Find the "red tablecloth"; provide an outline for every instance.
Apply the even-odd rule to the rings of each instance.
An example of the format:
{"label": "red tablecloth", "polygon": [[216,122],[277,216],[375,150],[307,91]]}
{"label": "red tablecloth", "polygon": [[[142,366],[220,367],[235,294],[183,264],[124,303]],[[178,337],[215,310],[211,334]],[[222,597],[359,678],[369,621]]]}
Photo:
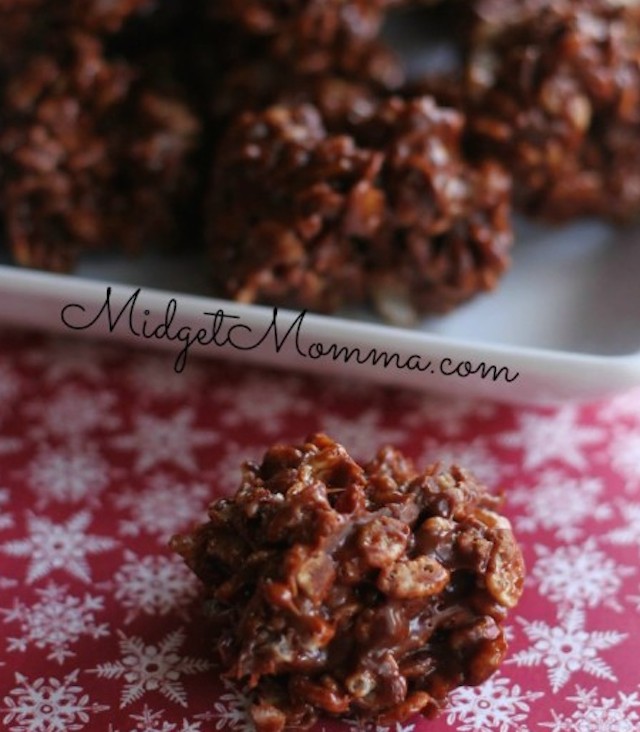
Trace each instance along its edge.
{"label": "red tablecloth", "polygon": [[638,732],[640,719],[640,394],[628,394],[605,403],[549,408],[512,408],[485,403],[447,400],[345,382],[318,380],[222,363],[192,361],[182,375],[173,373],[171,357],[7,331],[0,333],[0,719],[4,729],[14,731],[196,732],[249,729],[241,694],[230,686],[221,686],[210,667],[206,640],[199,636],[197,582],[167,548],[167,538],[203,517],[210,497],[235,490],[243,458],[258,458],[273,441],[299,441],[312,431],[323,430],[344,443],[356,457],[368,458],[381,443],[393,443],[419,462],[454,459],[506,493],[507,511],[522,542],[529,570],[525,596],[509,622],[510,653],[500,672],[481,687],[456,690],[447,709],[435,723],[415,719],[392,732],[458,730],[462,732]]}

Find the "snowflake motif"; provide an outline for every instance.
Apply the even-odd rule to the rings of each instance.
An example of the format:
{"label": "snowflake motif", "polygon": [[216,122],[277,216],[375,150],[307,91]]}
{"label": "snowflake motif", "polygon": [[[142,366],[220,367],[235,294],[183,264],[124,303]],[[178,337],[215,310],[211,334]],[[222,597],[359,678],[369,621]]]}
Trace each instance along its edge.
{"label": "snowflake motif", "polygon": [[[141,714],[138,715],[134,714],[128,716],[137,724],[128,732],[201,732],[201,722],[190,722],[186,719],[183,719],[181,724],[168,722],[162,719],[165,713],[164,710],[154,712],[145,704]],[[108,732],[118,732],[110,724]]]}
{"label": "snowflake motif", "polygon": [[609,422],[616,424],[621,420],[628,419],[640,424],[640,389],[635,389],[616,396],[607,400],[606,404],[599,412],[599,417]]}
{"label": "snowflake motif", "polygon": [[120,522],[120,532],[125,536],[138,536],[141,531],[156,535],[163,544],[174,534],[188,526],[202,515],[211,497],[210,489],[206,484],[197,482],[179,483],[167,475],[160,473],[147,479],[145,488],[127,490],[114,498],[117,508],[131,511],[132,520]]}
{"label": "snowflake motif", "polygon": [[41,509],[55,502],[64,503],[77,503],[82,501],[94,506],[99,505],[100,495],[109,483],[109,466],[94,446],[85,444],[53,448],[49,446],[42,448],[26,469],[26,481],[37,497],[37,507]]}
{"label": "snowflake motif", "polygon": [[120,421],[111,411],[117,400],[112,392],[90,390],[84,387],[71,384],[64,387],[50,399],[29,404],[24,410],[26,415],[40,422],[32,431],[33,438],[40,439],[49,435],[62,438],[82,438],[99,429],[113,430],[119,426]]}
{"label": "snowflake motif", "polygon": [[481,685],[473,687],[460,687],[451,694],[447,714],[447,722],[451,724],[458,722],[456,729],[460,732],[484,732],[495,730],[502,732],[518,730],[521,722],[527,719],[530,708],[529,703],[545,695],[540,692],[523,692],[518,685],[509,686],[509,679],[494,675]]}
{"label": "snowflake motif", "polygon": [[175,372],[171,358],[154,354],[137,354],[131,361],[127,371],[127,381],[143,401],[149,401],[156,398],[169,399],[179,398],[183,400],[196,393],[200,393],[205,377],[205,370],[198,363],[190,363],[189,367],[179,374]]}
{"label": "snowflake motif", "polygon": [[240,732],[255,732],[255,727],[250,715],[250,707],[251,703],[249,697],[238,687],[226,679],[221,679],[226,693],[219,695],[218,700],[214,703],[213,708],[214,718],[216,719],[215,730],[231,729]]}
{"label": "snowflake motif", "polygon": [[572,608],[560,617],[560,625],[550,626],[542,621],[530,622],[524,619],[519,619],[529,640],[533,642],[533,646],[512,656],[506,663],[514,663],[518,666],[530,667],[542,665],[547,667],[549,681],[552,689],[555,693],[566,684],[574,673],[583,672],[600,679],[617,680],[612,668],[598,656],[598,652],[611,648],[626,639],[627,635],[616,631],[595,631],[589,632],[584,629],[585,617],[583,610],[576,608]]}
{"label": "snowflake motif", "polygon": [[241,467],[244,462],[249,461],[258,462],[267,449],[267,445],[257,445],[253,446],[241,445],[234,443],[228,443],[225,455],[218,461],[214,470],[215,477],[223,492],[233,493],[240,483],[241,479]]}
{"label": "snowflake motif", "polygon": [[42,377],[47,383],[54,384],[65,381],[70,377],[76,377],[86,381],[97,382],[104,378],[103,362],[107,356],[120,352],[107,345],[84,341],[80,342],[65,338],[55,338],[44,346],[40,345],[33,352],[27,353],[25,360],[27,365],[43,369]]}
{"label": "snowflake motif", "polygon": [[446,470],[453,465],[472,466],[472,472],[479,480],[489,483],[508,472],[508,467],[493,456],[485,441],[481,438],[476,438],[470,441],[457,443],[453,442],[442,444],[435,440],[429,439],[425,441],[425,448],[418,463],[420,467],[428,465],[438,460]]}
{"label": "snowflake motif", "polygon": [[209,710],[199,713],[194,715],[194,719],[201,720],[201,721],[210,722],[214,720],[215,716],[213,712]]}
{"label": "snowflake motif", "polygon": [[516,489],[509,493],[509,504],[524,507],[525,511],[514,520],[518,530],[524,532],[533,532],[542,529],[552,532],[559,540],[574,541],[584,532],[580,524],[586,520],[602,521],[612,517],[612,507],[603,501],[604,483],[601,479],[585,477],[577,479],[565,476],[559,471],[549,470],[542,473],[540,480],[535,486]]}
{"label": "snowflake motif", "polygon": [[620,511],[626,523],[622,526],[613,530],[606,535],[606,539],[613,544],[624,546],[631,546],[636,545],[640,550],[640,503],[623,502],[620,506]]}
{"label": "snowflake motif", "polygon": [[623,578],[635,574],[635,568],[619,565],[607,555],[598,549],[593,538],[580,545],[561,546],[553,550],[543,545],[536,545],[535,550],[538,558],[531,573],[532,578],[538,583],[540,594],[551,601],[564,605],[583,606],[594,608],[602,605],[618,611],[623,610],[616,598],[623,584]]}
{"label": "snowflake motif", "polygon": [[505,641],[510,645],[514,642],[515,638],[515,634],[514,629],[512,625],[507,624],[503,626],[503,633]]}
{"label": "snowflake motif", "polygon": [[434,426],[438,433],[448,438],[455,438],[463,433],[471,419],[491,419],[497,413],[497,407],[492,403],[468,399],[450,398],[435,395],[426,397],[416,405],[413,394],[402,419],[403,424],[412,429],[423,426],[425,422]]}
{"label": "snowflake motif", "polygon": [[77,683],[79,670],[75,670],[61,680],[56,678],[38,678],[32,682],[19,672],[14,675],[17,685],[4,700],[5,707],[0,709],[5,714],[3,721],[8,732],[72,732],[85,728],[90,719],[90,715],[106,711],[110,708],[96,703],[91,703],[89,697]]}
{"label": "snowflake motif", "polygon": [[[346,725],[354,732],[414,732],[416,724],[411,723],[405,724],[397,722],[390,726],[369,722],[364,722],[361,720],[346,720]],[[326,732],[326,728],[322,727],[322,732]]]}
{"label": "snowflake motif", "polygon": [[128,611],[124,621],[127,625],[142,614],[164,616],[174,613],[186,620],[187,607],[198,594],[198,584],[194,576],[181,561],[163,556],[146,556],[141,558],[128,549],[124,555],[126,561],[114,575],[115,599]]}
{"label": "snowflake motif", "polygon": [[576,690],[576,696],[567,697],[567,701],[576,702],[577,710],[569,717],[552,711],[553,721],[540,723],[541,727],[549,728],[553,732],[619,732],[636,732],[640,727],[640,714],[636,711],[640,706],[640,700],[637,693],[628,695],[618,691],[618,698],[598,698],[597,689],[585,690],[578,686]]}
{"label": "snowflake motif", "polygon": [[[626,599],[631,603],[633,603],[635,607],[635,610],[640,613],[640,594],[636,595],[628,595]],[[640,584],[638,588],[640,592]]]}
{"label": "snowflake motif", "polygon": [[311,410],[311,403],[304,398],[300,380],[296,377],[273,376],[266,374],[255,374],[249,378],[236,389],[219,391],[218,396],[231,407],[220,411],[220,418],[223,425],[233,428],[249,424],[262,430],[268,434],[282,432],[292,414],[308,414]]}
{"label": "snowflake motif", "polygon": [[352,418],[325,414],[322,421],[321,429],[325,431],[346,448],[350,455],[357,459],[364,459],[368,460],[372,458],[372,446],[387,444],[394,445],[405,436],[404,430],[390,428],[382,424],[380,412],[376,409],[369,409]]}
{"label": "snowflake motif", "polygon": [[9,555],[30,558],[26,581],[32,583],[55,570],[65,571],[74,577],[86,583],[92,581],[87,556],[111,550],[117,546],[117,542],[110,538],[86,534],[85,531],[92,519],[90,512],[82,511],[73,516],[64,524],[56,524],[46,517],[38,517],[30,513],[27,520],[29,537],[25,539],[9,541],[0,546],[0,550]]}
{"label": "snowflake motif", "polygon": [[45,589],[37,589],[36,592],[41,599],[30,607],[16,599],[11,609],[0,609],[0,613],[5,615],[5,623],[19,622],[22,635],[18,638],[8,638],[7,650],[26,652],[30,644],[40,649],[50,649],[47,659],[63,664],[66,658],[76,655],[68,649],[70,644],[75,643],[81,636],[89,636],[95,639],[108,635],[107,624],[96,624],[95,613],[104,609],[103,599],[86,594],[81,598],[68,594],[68,587],[50,582]]}
{"label": "snowflake motif", "polygon": [[579,470],[586,468],[588,464],[585,455],[586,450],[604,438],[606,433],[603,429],[579,424],[579,413],[575,406],[567,406],[550,413],[524,413],[519,416],[519,430],[501,435],[498,442],[508,448],[524,450],[524,469],[534,469],[554,460]]}
{"label": "snowflake motif", "polygon": [[9,504],[10,496],[9,490],[5,488],[0,488],[0,530],[8,529],[13,527],[14,523],[13,517],[6,511],[6,506]]}
{"label": "snowflake motif", "polygon": [[128,638],[122,631],[118,631],[120,649],[122,660],[100,664],[89,671],[104,679],[124,679],[125,683],[121,694],[120,709],[142,698],[147,692],[157,691],[167,699],[185,707],[187,706],[187,694],[183,684],[180,680],[182,676],[191,675],[210,669],[210,663],[203,659],[195,659],[182,655],[180,651],[185,639],[185,633],[181,627],[165,636],[158,645],[146,645],[143,639],[133,636]]}
{"label": "snowflake motif", "polygon": [[210,445],[218,441],[218,434],[213,431],[195,429],[194,424],[195,415],[192,409],[184,408],[179,410],[172,416],[166,419],[148,414],[136,415],[134,431],[113,438],[112,443],[117,449],[136,451],[135,469],[140,473],[163,463],[170,463],[189,472],[195,471],[198,467],[194,454],[196,448]]}
{"label": "snowflake motif", "polygon": [[624,480],[625,489],[630,493],[640,490],[640,431],[637,427],[633,428],[617,428],[613,431],[608,448],[612,467]]}

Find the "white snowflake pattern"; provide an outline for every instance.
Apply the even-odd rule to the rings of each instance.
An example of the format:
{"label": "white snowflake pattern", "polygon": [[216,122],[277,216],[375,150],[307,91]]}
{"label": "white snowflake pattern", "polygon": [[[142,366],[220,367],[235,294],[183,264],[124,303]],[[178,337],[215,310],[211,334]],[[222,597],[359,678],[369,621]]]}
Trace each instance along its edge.
{"label": "white snowflake pattern", "polygon": [[10,541],[0,545],[0,550],[11,556],[30,558],[26,581],[32,583],[55,570],[65,571],[79,580],[89,583],[91,579],[90,567],[87,560],[88,556],[111,550],[117,546],[117,542],[111,538],[87,534],[86,530],[91,523],[92,517],[88,511],[81,511],[70,518],[66,523],[56,524],[46,517],[29,514],[27,520],[29,538]]}
{"label": "white snowflake pattern", "polygon": [[108,706],[91,702],[89,697],[78,683],[79,670],[75,670],[62,679],[41,677],[31,681],[25,676],[19,673],[15,674],[16,687],[4,699],[5,706],[0,711],[5,714],[3,721],[8,732],[72,732],[85,729],[92,715],[109,710]]}
{"label": "white snowflake pattern", "polygon": [[441,463],[444,469],[448,469],[451,465],[473,466],[472,472],[479,480],[491,483],[509,472],[509,467],[494,457],[484,438],[478,437],[465,442],[450,442],[442,444],[435,440],[429,439],[425,441],[425,447],[418,462],[419,466],[425,466],[437,461]]}
{"label": "white snowflake pattern", "polygon": [[518,618],[528,639],[534,644],[530,647],[515,654],[506,662],[525,667],[546,666],[551,689],[556,693],[566,684],[574,673],[582,672],[600,679],[617,680],[613,670],[606,662],[599,657],[599,651],[606,650],[617,645],[626,639],[627,635],[616,631],[585,631],[585,612],[575,606],[560,616],[558,625],[551,626],[542,621],[530,622],[524,619]]}
{"label": "white snowflake pattern", "polygon": [[104,379],[104,370],[103,365],[105,358],[118,352],[108,345],[95,342],[81,341],[76,341],[66,338],[55,338],[43,345],[39,345],[32,351],[26,354],[25,361],[28,365],[43,369],[43,377],[46,382],[55,384],[73,377],[92,382],[96,382]]}
{"label": "white snowflake pattern", "polygon": [[210,430],[196,429],[194,425],[195,415],[191,408],[181,408],[168,418],[159,417],[149,414],[139,414],[134,419],[134,428],[132,432],[112,438],[113,446],[121,450],[136,452],[135,469],[139,472],[144,472],[161,464],[171,464],[190,472],[195,471],[198,466],[195,455],[195,450],[200,447],[209,446],[219,440],[218,434]]}
{"label": "white snowflake pattern", "polygon": [[207,722],[213,721],[215,717],[211,710],[207,710],[207,711],[199,713],[194,715],[194,719],[195,719]]}
{"label": "white snowflake pattern", "polygon": [[89,671],[104,679],[124,679],[124,686],[121,694],[120,707],[122,708],[142,698],[147,692],[155,691],[183,707],[187,707],[187,693],[181,680],[183,676],[196,674],[208,670],[211,664],[207,660],[188,657],[180,653],[186,635],[181,627],[168,634],[156,645],[147,645],[141,637],[129,636],[118,630],[120,652],[123,660],[101,664]]}
{"label": "white snowflake pattern", "polygon": [[623,609],[616,598],[623,585],[623,579],[634,574],[635,568],[620,565],[597,547],[594,539],[590,538],[585,543],[559,547],[552,549],[543,545],[535,545],[537,560],[531,573],[533,580],[538,583],[540,593],[551,601],[564,606],[581,606],[591,608],[605,606],[618,611]]}
{"label": "white snowflake pattern", "polygon": [[93,445],[85,443],[76,445],[67,445],[58,447],[44,446],[31,461],[26,471],[26,482],[37,497],[37,507],[41,509],[55,502],[66,503],[77,503],[82,501],[94,506],[99,504],[101,494],[109,483],[109,466]]}
{"label": "white snowflake pattern", "polygon": [[640,389],[634,389],[615,396],[607,400],[605,405],[600,409],[598,414],[601,419],[617,424],[622,420],[628,419],[636,423],[640,424]]}
{"label": "white snowflake pattern", "polygon": [[233,493],[239,485],[241,480],[241,467],[244,462],[249,461],[259,462],[267,447],[266,445],[255,445],[253,446],[241,445],[231,442],[226,445],[226,451],[223,457],[218,460],[213,472],[221,489],[226,492]]}
{"label": "white snowflake pattern", "polygon": [[624,524],[606,534],[606,539],[613,544],[623,546],[637,546],[640,550],[640,503],[625,502],[619,505],[621,516],[624,516]]}
{"label": "white snowflake pattern", "polygon": [[638,585],[639,594],[637,595],[628,595],[626,599],[630,602],[634,604],[635,608],[636,611],[640,613],[640,585]]}
{"label": "white snowflake pattern", "polygon": [[602,428],[580,424],[578,409],[574,406],[566,406],[549,413],[522,413],[519,417],[519,427],[516,431],[503,434],[499,439],[499,443],[508,448],[524,450],[524,469],[535,469],[551,461],[556,461],[579,470],[587,467],[586,451],[605,438],[606,433]]}
{"label": "white snowflake pattern", "polygon": [[65,438],[79,438],[84,437],[97,430],[113,430],[119,426],[120,420],[111,412],[117,400],[114,394],[105,390],[98,391],[74,384],[67,384],[47,400],[40,400],[28,404],[24,411],[26,415],[39,421],[37,425],[32,431],[32,435],[37,439],[49,436]]}
{"label": "white snowflake pattern", "polygon": [[262,374],[253,374],[236,389],[220,391],[217,396],[230,406],[220,411],[221,423],[229,427],[237,427],[249,424],[269,434],[280,432],[286,427],[288,417],[293,414],[308,414],[311,409],[311,404],[304,396],[300,379],[294,376]]}
{"label": "white snowflake pattern", "polygon": [[6,506],[9,504],[10,494],[8,488],[0,488],[0,531],[12,528],[14,524],[14,520],[12,515],[8,513]]}
{"label": "white snowflake pattern", "polygon": [[96,613],[104,609],[104,599],[86,593],[82,598],[69,594],[68,587],[50,582],[46,588],[36,590],[40,600],[30,607],[16,598],[11,609],[0,609],[0,613],[5,616],[4,623],[19,622],[22,635],[16,638],[7,637],[7,650],[25,652],[31,644],[40,649],[49,649],[48,659],[63,664],[66,658],[76,655],[68,648],[81,637],[86,636],[97,639],[108,635],[108,625],[96,623]]}
{"label": "white snowflake pattern", "polygon": [[133,357],[127,370],[127,380],[142,401],[149,401],[156,398],[169,399],[179,398],[184,401],[191,395],[199,393],[205,377],[204,367],[197,363],[190,363],[189,367],[180,373],[176,373],[173,367],[173,359],[167,354],[163,355],[140,353]]}
{"label": "white snowflake pattern", "polygon": [[454,438],[463,433],[471,419],[491,419],[497,412],[497,407],[494,403],[476,400],[457,398],[451,398],[435,395],[426,396],[417,402],[412,394],[410,403],[402,416],[402,423],[410,428],[423,426],[425,422],[433,425],[437,432],[448,438]]}
{"label": "white snowflake pattern", "polygon": [[509,494],[509,505],[522,506],[525,510],[515,518],[515,525],[518,530],[525,533],[532,532],[542,529],[552,532],[557,539],[568,541],[574,541],[582,535],[584,530],[581,524],[586,520],[605,521],[613,515],[612,507],[603,500],[605,484],[601,479],[588,477],[573,478],[555,470],[547,470],[541,474],[539,481],[533,486],[514,489]]}
{"label": "white snowflake pattern", "polygon": [[130,550],[126,550],[124,556],[126,560],[115,574],[113,580],[115,588],[114,598],[128,611],[124,621],[127,625],[142,614],[164,616],[174,613],[186,619],[186,608],[198,594],[198,584],[193,573],[189,571],[182,561],[170,557],[149,555],[142,558]]}
{"label": "white snowflake pattern", "polygon": [[[191,722],[183,718],[182,723],[163,720],[165,710],[153,711],[145,704],[141,714],[132,714],[128,717],[136,724],[127,732],[201,732],[201,721]],[[107,732],[118,732],[111,724]]]}
{"label": "white snowflake pattern", "polygon": [[640,489],[640,431],[638,427],[632,428],[624,426],[614,429],[610,437],[608,448],[611,466],[624,479],[624,487],[629,493],[636,492]]}
{"label": "white snowflake pattern", "polygon": [[356,459],[372,459],[372,445],[379,446],[386,444],[395,445],[404,437],[405,433],[403,429],[396,429],[383,424],[382,416],[378,410],[373,408],[364,411],[358,415],[350,418],[327,414],[323,416],[321,428],[346,448],[349,453]]}
{"label": "white snowflake pattern", "polygon": [[157,536],[163,544],[175,533],[183,529],[202,516],[211,495],[210,489],[206,484],[198,482],[179,482],[164,473],[159,473],[147,478],[144,488],[127,490],[115,496],[115,505],[122,510],[129,510],[133,519],[120,522],[120,532],[125,536],[137,536],[143,531]]}
{"label": "white snowflake pattern", "polygon": [[640,714],[636,711],[640,706],[640,700],[637,693],[627,694],[619,692],[617,698],[607,697],[599,697],[597,689],[585,690],[578,686],[576,690],[576,695],[567,697],[567,700],[576,703],[576,710],[569,716],[552,711],[553,721],[538,723],[542,727],[548,728],[553,732],[637,732],[640,728]]}
{"label": "white snowflake pattern", "polygon": [[251,719],[249,710],[251,701],[241,688],[226,679],[221,679],[226,693],[220,694],[213,706],[214,719],[216,720],[215,729],[220,730],[226,729],[235,730],[239,732],[255,732],[255,727]]}
{"label": "white snowflake pattern", "polygon": [[[404,724],[404,723],[397,722],[392,725],[381,725],[376,723],[361,721],[363,720],[346,720],[346,725],[354,732],[414,732],[416,725],[413,723]],[[322,732],[326,732],[326,728],[322,727]]]}
{"label": "white snowflake pattern", "polygon": [[495,674],[479,686],[457,688],[451,695],[447,711],[447,721],[450,725],[457,722],[456,729],[460,732],[490,732],[494,730],[501,732],[520,731],[522,722],[526,721],[530,710],[530,703],[544,696],[542,692],[523,691],[518,684],[511,685],[507,678]]}

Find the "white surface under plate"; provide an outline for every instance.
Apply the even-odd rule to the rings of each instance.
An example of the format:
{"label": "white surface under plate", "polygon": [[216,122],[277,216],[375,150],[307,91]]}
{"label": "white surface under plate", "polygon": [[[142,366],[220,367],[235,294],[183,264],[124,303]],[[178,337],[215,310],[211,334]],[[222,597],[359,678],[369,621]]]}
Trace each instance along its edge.
{"label": "white surface under plate", "polygon": [[[172,297],[177,305],[168,335],[193,336],[200,327],[210,340],[215,312],[220,311],[215,342],[189,347],[189,359],[196,355],[227,357],[279,367],[341,375],[463,396],[481,396],[514,402],[540,403],[557,400],[600,397],[640,385],[640,230],[615,230],[599,222],[581,222],[565,228],[519,227],[512,269],[495,292],[480,297],[447,316],[426,319],[415,329],[391,327],[376,320],[370,313],[317,316],[282,310],[275,317],[279,340],[295,325],[279,350],[276,345],[273,308],[241,305],[208,297],[204,266],[195,259],[150,256],[135,260],[106,255],[85,260],[75,275],[61,276],[0,265],[0,322],[168,349],[167,368],[174,368],[184,343],[176,339],[136,336],[133,331],[150,333],[163,322]],[[105,309],[92,326],[80,329],[98,316],[110,285],[112,320],[140,286],[140,295],[110,330]]]}

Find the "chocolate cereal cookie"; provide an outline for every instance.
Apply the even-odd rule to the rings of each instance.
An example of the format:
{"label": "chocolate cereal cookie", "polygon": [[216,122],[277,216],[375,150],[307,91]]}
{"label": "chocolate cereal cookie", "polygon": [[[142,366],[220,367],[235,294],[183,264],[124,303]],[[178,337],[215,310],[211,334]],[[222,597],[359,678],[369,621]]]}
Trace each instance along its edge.
{"label": "chocolate cereal cookie", "polygon": [[51,51],[33,55],[26,67],[11,76],[0,96],[3,120],[0,136],[0,200],[7,241],[18,264],[59,271],[70,270],[82,251],[111,248],[135,253],[148,244],[171,243],[177,236],[181,208],[187,204],[194,184],[190,160],[198,139],[200,123],[180,96],[167,94],[146,83],[137,68],[123,60],[107,58],[103,44],[96,35],[75,31],[57,40]]}
{"label": "chocolate cereal cookie", "polygon": [[269,302],[329,312],[344,304],[373,300],[385,314],[407,321],[421,313],[446,311],[481,291],[493,288],[508,265],[512,235],[509,221],[510,181],[497,164],[485,163],[473,168],[463,159],[460,143],[465,117],[453,110],[439,107],[429,98],[410,100],[391,98],[376,105],[370,113],[346,126],[341,133],[327,131],[320,111],[312,105],[278,105],[261,112],[241,114],[222,141],[214,169],[209,207],[208,241],[219,290],[243,302]]}
{"label": "chocolate cereal cookie", "polygon": [[605,0],[528,0],[517,12],[501,13],[502,3],[496,0],[478,0],[477,27],[467,63],[466,97],[472,141],[487,156],[503,159],[513,173],[515,202],[525,211],[557,222],[583,215],[599,215],[619,220],[630,219],[640,211],[640,4]]}
{"label": "chocolate cereal cookie", "polygon": [[203,582],[210,601],[217,657],[224,676],[247,686],[251,699],[251,713],[258,732],[278,732],[287,727],[307,727],[321,715],[389,725],[419,713],[432,716],[441,708],[449,691],[462,684],[480,684],[498,669],[507,649],[502,623],[521,596],[524,572],[523,560],[508,520],[498,513],[499,500],[462,468],[434,464],[421,471],[392,448],[383,449],[366,465],[357,464],[340,445],[323,435],[313,435],[302,446],[276,445],[268,450],[260,464],[244,464],[240,488],[233,497],[219,500],[209,506],[209,521],[188,534],[174,537],[171,544]]}

